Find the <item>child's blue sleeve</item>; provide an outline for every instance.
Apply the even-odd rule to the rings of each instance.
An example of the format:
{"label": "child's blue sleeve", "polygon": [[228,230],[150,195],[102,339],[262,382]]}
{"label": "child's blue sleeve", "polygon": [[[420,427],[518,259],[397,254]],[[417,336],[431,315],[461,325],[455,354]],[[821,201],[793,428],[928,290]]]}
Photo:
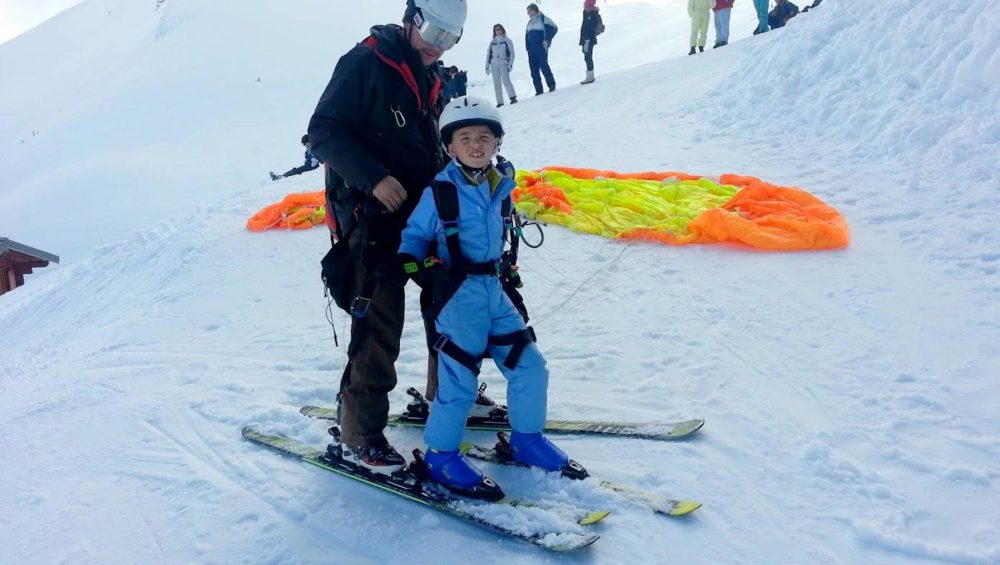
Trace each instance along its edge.
{"label": "child's blue sleeve", "polygon": [[422,192],[419,202],[409,218],[407,224],[402,233],[402,240],[398,252],[407,253],[422,261],[427,257],[430,245],[435,242],[438,229],[440,224],[438,217],[432,189],[428,187]]}

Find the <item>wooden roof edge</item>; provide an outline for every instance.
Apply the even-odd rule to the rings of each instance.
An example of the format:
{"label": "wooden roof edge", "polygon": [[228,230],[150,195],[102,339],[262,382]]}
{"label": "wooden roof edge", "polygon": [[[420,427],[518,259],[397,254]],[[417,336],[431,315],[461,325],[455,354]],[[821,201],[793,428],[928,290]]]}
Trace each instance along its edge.
{"label": "wooden roof edge", "polygon": [[9,250],[13,250],[43,260],[59,264],[59,256],[48,253],[14,241],[4,237],[0,237],[0,255]]}

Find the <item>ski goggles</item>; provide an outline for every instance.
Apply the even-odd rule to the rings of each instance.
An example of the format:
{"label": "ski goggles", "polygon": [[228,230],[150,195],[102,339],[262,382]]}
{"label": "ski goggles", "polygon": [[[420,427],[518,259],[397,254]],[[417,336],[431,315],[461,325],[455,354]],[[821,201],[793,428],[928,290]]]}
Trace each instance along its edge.
{"label": "ski goggles", "polygon": [[442,50],[447,50],[453,47],[460,40],[461,34],[456,35],[434,24],[423,17],[421,12],[418,9],[413,18],[413,23],[421,37],[424,41]]}

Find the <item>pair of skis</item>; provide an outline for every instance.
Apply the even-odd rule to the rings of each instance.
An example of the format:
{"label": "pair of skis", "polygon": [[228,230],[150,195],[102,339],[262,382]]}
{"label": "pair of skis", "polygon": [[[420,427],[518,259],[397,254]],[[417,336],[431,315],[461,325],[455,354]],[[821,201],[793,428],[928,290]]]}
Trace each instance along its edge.
{"label": "pair of skis", "polygon": [[[468,499],[454,494],[432,481],[424,480],[417,463],[421,458],[419,451],[414,451],[415,459],[402,470],[391,476],[371,471],[282,435],[262,432],[251,426],[243,428],[243,437],[259,445],[296,457],[305,462],[404,498],[492,531],[554,551],[571,551],[586,547],[597,541],[600,536],[586,531],[585,527],[603,520],[611,511],[582,509],[573,505],[528,501],[507,497],[497,502],[488,502]],[[546,431],[553,433],[584,433],[638,437],[637,433],[656,436],[648,439],[679,439],[693,433],[703,425],[703,419],[671,424],[641,425],[606,422],[565,421],[547,422]],[[601,488],[615,492],[623,498],[669,516],[682,516],[699,509],[701,503],[675,500],[631,486],[592,478],[584,471],[562,473],[569,479],[592,480]],[[463,443],[462,449],[467,456],[496,464],[517,465],[505,447],[508,438],[505,432],[499,431],[497,445],[492,448]],[[470,422],[469,429],[488,430],[508,430],[506,418],[491,418],[486,421]],[[334,420],[337,409],[306,406],[299,411],[308,417]],[[390,416],[390,425],[422,426],[427,420],[409,414]]]}

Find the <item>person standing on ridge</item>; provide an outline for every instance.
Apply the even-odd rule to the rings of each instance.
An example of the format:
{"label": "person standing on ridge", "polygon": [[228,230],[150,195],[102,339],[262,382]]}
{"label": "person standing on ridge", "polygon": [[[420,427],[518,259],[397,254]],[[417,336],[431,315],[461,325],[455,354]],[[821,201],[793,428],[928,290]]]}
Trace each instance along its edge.
{"label": "person standing on ridge", "polygon": [[581,26],[579,43],[582,48],[587,73],[585,80],[580,84],[589,84],[595,81],[594,73],[593,52],[594,47],[597,43],[597,36],[604,31],[604,25],[599,10],[596,6],[596,0],[584,0],[583,18]]}
{"label": "person standing on ridge", "polygon": [[544,94],[541,76],[543,74],[550,93],[556,89],[556,83],[548,62],[548,53],[552,40],[558,31],[556,24],[541,12],[536,3],[532,3],[527,6],[527,13],[529,21],[526,27],[526,39],[525,43],[528,54],[530,71],[536,95]]}
{"label": "person standing on ridge", "polygon": [[768,10],[768,0],[753,0],[754,7],[757,15],[758,23],[757,27],[753,33],[755,35],[769,31],[769,26],[768,21],[769,17]]}
{"label": "person standing on ridge", "polygon": [[272,181],[274,181],[291,176],[298,175],[308,171],[314,170],[320,166],[320,160],[314,154],[311,149],[310,139],[308,135],[303,135],[301,139],[301,144],[305,147],[304,164],[301,166],[293,168],[282,174],[278,175],[271,171],[269,173]]}
{"label": "person standing on ridge", "polygon": [[[348,361],[340,383],[338,419],[341,433],[339,442],[346,460],[375,471],[389,474],[404,467],[405,461],[384,436],[389,410],[388,394],[397,382],[394,364],[399,354],[405,307],[403,288],[383,283],[385,267],[393,263],[405,223],[421,192],[445,163],[438,127],[442,83],[436,62],[461,39],[467,13],[467,0],[407,0],[401,26],[394,24],[373,26],[369,36],[341,57],[308,125],[314,153],[326,164],[327,207],[335,217],[332,248],[322,262],[324,280],[337,305],[352,315]],[[436,358],[432,357],[428,373],[428,397],[436,388]]]}
{"label": "person standing on ridge", "polygon": [[713,46],[714,49],[728,44],[730,24],[730,16],[734,4],[734,0],[716,0],[716,4],[713,8],[714,14],[714,23],[716,34],[716,40]]}
{"label": "person standing on ridge", "polygon": [[503,88],[505,87],[510,98],[510,104],[517,104],[517,95],[510,78],[515,56],[513,41],[506,35],[506,29],[499,23],[493,26],[493,37],[489,46],[486,67],[486,75],[492,75],[495,91],[495,95],[498,108],[504,105],[503,98]]}
{"label": "person standing on ridge", "polygon": [[711,10],[716,6],[716,0],[688,0],[687,10],[692,21],[691,25],[690,48],[688,55],[692,55],[696,54],[696,47],[700,52],[704,52],[704,47],[707,40],[707,33]]}

